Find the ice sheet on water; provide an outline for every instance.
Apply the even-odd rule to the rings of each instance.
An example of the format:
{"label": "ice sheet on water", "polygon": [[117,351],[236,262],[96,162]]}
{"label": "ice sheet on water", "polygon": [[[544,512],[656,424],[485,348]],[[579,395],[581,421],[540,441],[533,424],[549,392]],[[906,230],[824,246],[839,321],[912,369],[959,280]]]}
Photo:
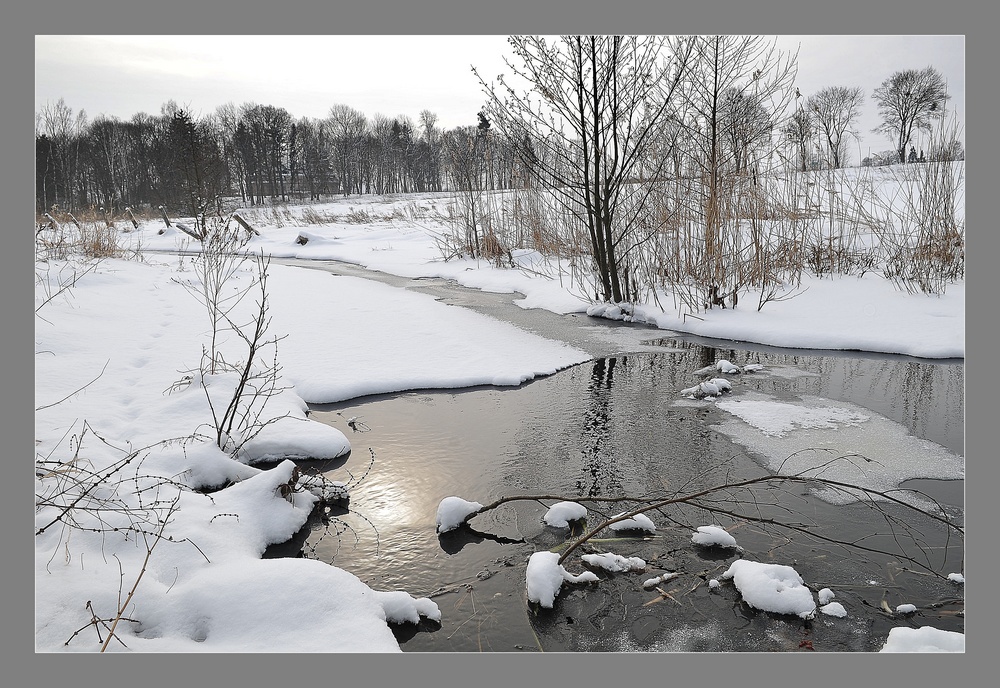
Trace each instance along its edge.
{"label": "ice sheet on water", "polygon": [[[847,402],[804,396],[798,401],[778,400],[768,395],[754,392],[718,401],[716,406],[734,416],[718,425],[717,429],[762,458],[767,468],[784,475],[807,473],[818,477],[845,482],[880,491],[893,490],[905,481],[916,478],[945,479],[964,479],[964,458],[935,443],[911,435],[902,425],[872,411]],[[844,504],[857,500],[856,496],[841,490],[824,489],[816,495],[833,504]],[[897,495],[925,508],[930,504],[909,492]]]}

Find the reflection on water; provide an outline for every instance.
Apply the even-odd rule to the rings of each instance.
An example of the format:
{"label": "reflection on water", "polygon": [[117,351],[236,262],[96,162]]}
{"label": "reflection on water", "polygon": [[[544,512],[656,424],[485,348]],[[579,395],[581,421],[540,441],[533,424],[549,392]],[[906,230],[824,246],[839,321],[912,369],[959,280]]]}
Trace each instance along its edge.
{"label": "reflection on water", "polygon": [[[540,523],[549,500],[511,504],[473,519],[472,530],[440,537],[433,530],[440,499],[453,495],[483,503],[514,494],[590,497],[667,494],[765,473],[744,449],[712,427],[727,415],[709,403],[678,405],[679,391],[697,380],[693,372],[724,357],[739,366],[756,361],[783,374],[742,375],[732,394],[750,390],[782,398],[810,395],[855,403],[902,425],[910,432],[959,454],[963,451],[964,371],[961,362],[944,364],[888,357],[857,357],[763,349],[720,349],[681,339],[659,340],[663,351],[597,359],[516,388],[483,388],[379,396],[311,409],[312,417],[342,429],[352,441],[353,453],[345,468],[360,471],[370,448],[376,456],[370,473],[354,488],[339,536],[319,521],[303,543],[303,554],[342,566],[377,590],[403,589],[415,596],[433,596],[444,614],[441,627],[397,630],[406,651],[614,650],[616,646],[597,639],[626,631],[604,627],[610,618],[639,630],[646,648],[691,647],[721,649],[710,641],[667,639],[621,607],[641,609],[649,597],[626,578],[566,594],[564,611],[591,609],[604,631],[531,615],[524,600],[524,565],[531,552],[556,546],[565,535]],[[794,494],[794,508],[846,538],[872,535],[866,509],[815,503],[806,495]],[[650,562],[708,570],[721,564],[680,554],[689,550],[690,532],[660,516],[661,533],[643,546]],[[759,556],[813,559],[820,550],[760,527],[729,523],[740,530],[740,543]],[[886,561],[844,563],[852,554],[832,546],[805,575],[849,585],[866,569],[872,581],[884,582]],[[370,431],[352,432],[344,417],[358,416]],[[717,518],[694,511],[677,511],[678,520]],[[696,634],[704,634],[706,619],[684,618]],[[838,639],[840,649],[865,649],[862,641]],[[591,514],[611,515],[611,508],[594,503]],[[332,479],[345,480],[344,467],[328,473]],[[961,568],[961,551],[948,564]],[[705,581],[694,577],[686,583],[696,587]],[[857,605],[871,604],[858,593]],[[724,649],[756,649],[748,644]],[[962,496],[952,487],[951,501]]]}

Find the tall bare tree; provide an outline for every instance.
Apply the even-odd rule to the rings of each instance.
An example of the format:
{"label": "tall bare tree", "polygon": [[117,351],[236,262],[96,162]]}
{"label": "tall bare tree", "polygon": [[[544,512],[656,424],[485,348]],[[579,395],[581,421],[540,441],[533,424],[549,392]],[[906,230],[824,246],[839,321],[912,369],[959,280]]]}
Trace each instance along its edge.
{"label": "tall bare tree", "polygon": [[860,109],[864,102],[864,95],[861,87],[849,87],[835,86],[822,89],[810,97],[807,102],[807,109],[814,114],[816,123],[823,135],[830,165],[834,168],[843,167],[846,162],[847,149],[844,137],[851,132],[851,127],[860,114]]}
{"label": "tall bare tree", "polygon": [[334,150],[335,168],[339,177],[343,195],[362,192],[363,175],[361,168],[362,160],[365,156],[364,140],[369,130],[369,123],[363,113],[349,106],[342,104],[337,104],[331,107],[326,121]]}
{"label": "tall bare tree", "polygon": [[474,68],[488,100],[483,112],[503,138],[512,142],[527,141],[530,145],[518,145],[518,154],[540,183],[550,188],[569,217],[589,236],[596,273],[598,297],[606,301],[622,302],[632,295],[628,261],[629,254],[641,240],[636,231],[635,215],[623,210],[643,205],[628,202],[629,196],[643,191],[634,182],[638,173],[648,161],[646,150],[653,144],[658,125],[670,112],[672,101],[685,74],[687,52],[670,53],[666,37],[592,36],[562,36],[552,45],[540,36],[513,36],[508,39],[517,61],[506,60],[511,72],[529,85],[520,91],[500,77],[498,85],[488,84]]}
{"label": "tall bare tree", "polygon": [[878,105],[882,123],[872,131],[882,133],[894,140],[900,163],[906,161],[906,149],[917,129],[929,130],[931,120],[941,118],[944,114],[946,100],[950,98],[947,92],[947,84],[943,76],[931,65],[921,70],[905,70],[894,73],[875,90],[873,96]]}
{"label": "tall bare tree", "polygon": [[74,116],[72,110],[61,97],[55,104],[46,104],[40,111],[38,127],[49,143],[55,172],[54,177],[57,183],[54,195],[56,202],[66,209],[72,210],[86,203],[85,191],[81,190],[81,181],[79,175],[80,155],[83,135],[87,125],[87,115],[82,109]]}

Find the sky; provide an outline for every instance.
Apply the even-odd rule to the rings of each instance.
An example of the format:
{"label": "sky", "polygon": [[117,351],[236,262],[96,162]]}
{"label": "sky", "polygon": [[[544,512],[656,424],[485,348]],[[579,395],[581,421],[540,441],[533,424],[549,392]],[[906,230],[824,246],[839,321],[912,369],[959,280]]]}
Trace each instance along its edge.
{"label": "sky", "polygon": [[[152,35],[36,35],[35,40],[35,111],[62,98],[74,111],[85,110],[91,119],[102,113],[126,119],[140,112],[156,115],[169,99],[203,116],[223,104],[253,102],[283,107],[294,117],[324,118],[333,104],[347,104],[367,115],[407,116],[416,122],[422,109],[438,114],[440,128],[477,124],[476,114],[484,103],[482,88],[470,68],[474,65],[487,82],[508,71],[503,59],[512,55],[503,35],[332,35],[174,36]],[[877,152],[893,148],[884,136],[870,132],[880,121],[871,93],[895,71],[933,66],[947,79],[953,108],[962,127],[965,122],[965,36],[784,35],[776,37],[778,50],[799,52],[797,85],[804,96],[829,86],[860,86],[866,97],[857,128],[861,138],[854,150]]]}
{"label": "sky", "polygon": [[[124,590],[136,585],[127,613],[142,622],[118,627],[129,652],[396,652],[400,649],[387,624],[442,619],[443,610],[432,599],[412,596],[407,590],[373,590],[353,573],[307,558],[260,559],[267,545],[288,540],[305,522],[324,486],[297,482],[301,489],[283,497],[281,486],[294,478],[290,460],[266,472],[256,464],[279,456],[341,457],[351,446],[346,417],[338,428],[305,416],[306,405],[418,387],[510,386],[589,360],[582,350],[426,295],[360,278],[273,263],[268,271],[271,333],[280,337],[278,393],[259,419],[266,424],[237,461],[195,433],[205,432],[212,413],[205,392],[211,394],[217,409],[236,385],[235,375],[203,375],[197,370],[201,347],[211,336],[204,306],[186,288],[196,273],[191,257],[169,253],[193,248],[186,234],[157,220],[118,235],[124,246],[141,247],[145,260],[109,260],[86,272],[84,263],[53,260],[35,265],[35,436],[37,457],[69,462],[77,452],[87,467],[101,475],[132,447],[140,448],[127,483],[158,487],[162,513],[172,522],[147,563],[147,546],[116,534],[45,527],[59,511],[53,505],[35,511],[35,650],[43,653],[95,652],[99,649],[85,600],[101,618],[114,618]],[[965,284],[952,285],[942,298],[906,294],[870,272],[865,278],[804,279],[807,288],[799,297],[769,304],[762,311],[713,309],[687,330],[766,344],[913,353],[913,340],[925,340],[923,355],[952,357],[964,353]],[[280,225],[254,219],[261,236],[251,238],[248,251],[316,260],[339,259],[404,276],[448,277],[554,313],[587,312],[584,304],[557,281],[468,259],[441,261],[437,242],[446,228],[427,219],[379,221],[440,202],[440,197],[387,200],[358,197],[312,208],[333,217],[364,209],[377,219],[360,225],[335,220],[307,226],[290,216]],[[687,399],[678,388],[676,403],[713,405],[761,443],[800,435],[813,447],[817,435],[870,422],[886,445],[900,445],[899,457],[880,454],[886,474],[873,473],[878,489],[890,489],[908,477],[957,478],[965,470],[961,456],[942,457],[932,442],[902,444],[890,420],[863,417],[847,405],[804,398],[798,404],[765,396],[725,394],[713,399]],[[793,570],[743,565],[712,594],[739,596],[760,608],[788,612],[777,594],[799,575]],[[884,646],[891,651],[964,651],[964,635],[923,626],[919,630],[902,613]],[[564,582],[583,580],[559,566],[554,555],[537,557],[526,572],[528,596],[555,600]],[[439,493],[438,523],[463,518],[475,496]],[[72,470],[35,478],[36,495],[49,495]],[[225,338],[220,344],[226,360],[239,360],[238,340]],[[240,267],[227,285],[249,287],[252,271]],[[231,318],[244,323],[254,298],[239,301]],[[129,527],[121,512],[104,512],[106,526]],[[794,613],[808,613],[814,607],[802,587]],[[108,495],[128,501],[134,510],[142,504],[127,489]],[[666,314],[656,325],[682,329],[686,324]],[[72,290],[50,298],[76,272]],[[436,490],[433,480],[402,488]],[[435,513],[425,513],[426,528],[436,529]],[[95,512],[76,514],[85,526]],[[176,496],[178,511],[163,511]],[[823,285],[836,284],[836,300]]]}

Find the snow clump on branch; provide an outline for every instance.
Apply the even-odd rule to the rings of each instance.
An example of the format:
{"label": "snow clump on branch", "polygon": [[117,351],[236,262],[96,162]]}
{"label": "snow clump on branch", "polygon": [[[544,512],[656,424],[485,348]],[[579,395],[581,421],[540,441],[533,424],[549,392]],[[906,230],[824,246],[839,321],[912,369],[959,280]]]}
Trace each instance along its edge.
{"label": "snow clump on branch", "polygon": [[436,517],[436,527],[438,533],[444,533],[458,528],[471,516],[483,508],[482,504],[465,500],[456,496],[449,496],[440,501]]}
{"label": "snow clump on branch", "polygon": [[588,512],[587,508],[577,502],[563,501],[555,504],[550,507],[543,516],[543,522],[549,526],[559,528],[565,528],[569,527],[570,522],[579,521],[586,519]]}
{"label": "snow clump on branch", "polygon": [[546,608],[552,608],[556,596],[559,592],[564,581],[573,583],[596,582],[600,579],[596,574],[590,571],[586,571],[578,575],[570,574],[559,562],[559,554],[552,552],[544,551],[532,554],[529,559],[526,572],[526,582],[527,596],[530,601]]}

